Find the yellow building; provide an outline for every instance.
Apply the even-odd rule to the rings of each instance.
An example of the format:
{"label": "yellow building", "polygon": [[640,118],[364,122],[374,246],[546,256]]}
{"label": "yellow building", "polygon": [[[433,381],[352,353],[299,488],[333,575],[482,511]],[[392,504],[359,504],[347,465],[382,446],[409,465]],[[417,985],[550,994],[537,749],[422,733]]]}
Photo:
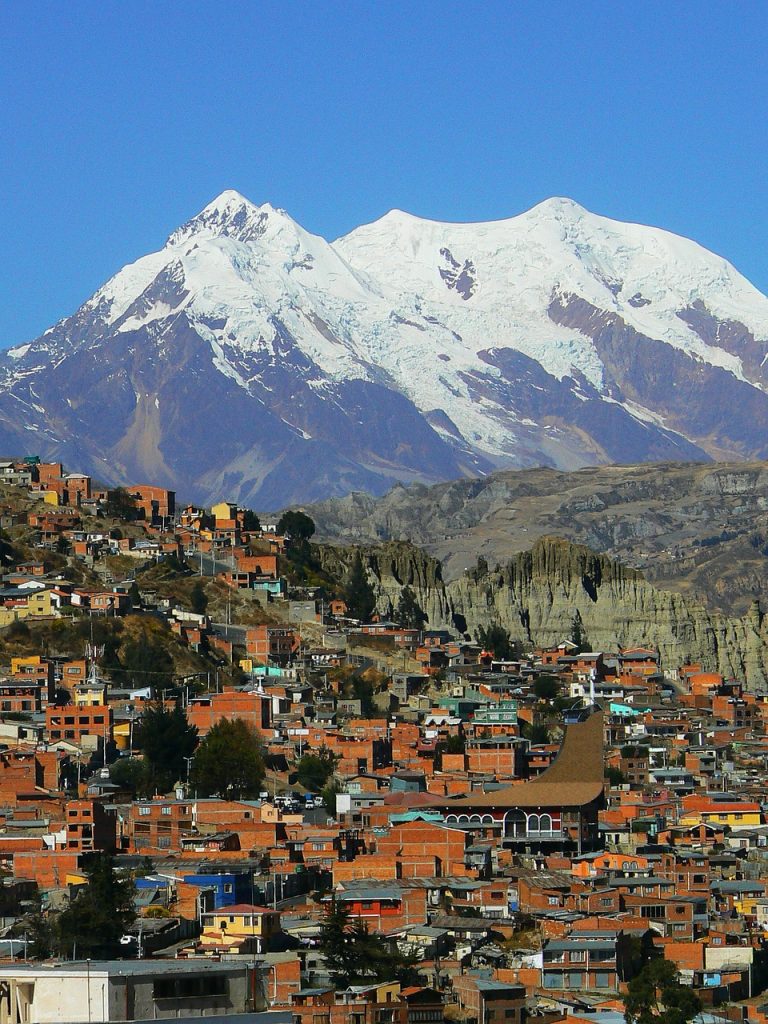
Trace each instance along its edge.
{"label": "yellow building", "polygon": [[24,598],[24,602],[8,607],[0,608],[0,628],[9,625],[15,621],[35,617],[49,617],[55,614],[51,593],[47,590],[30,591],[28,596]]}
{"label": "yellow building", "polygon": [[42,658],[39,654],[34,656],[18,657],[12,657],[11,662],[11,674],[14,675],[22,674],[28,670],[34,671],[39,669],[42,664]]}
{"label": "yellow building", "polygon": [[215,519],[217,524],[221,522],[232,521],[236,519],[238,508],[237,503],[224,502],[220,502],[211,507],[211,512]]}
{"label": "yellow building", "polygon": [[741,801],[730,799],[722,800],[715,798],[692,795],[683,799],[679,824],[686,828],[704,823],[720,827],[727,826],[734,829],[756,826],[762,824],[761,806],[757,802]]}
{"label": "yellow building", "polygon": [[201,915],[202,932],[200,941],[203,947],[225,948],[232,951],[249,952],[265,952],[268,948],[270,939],[280,931],[280,912],[263,907],[247,904],[239,904]]}
{"label": "yellow building", "polygon": [[76,684],[72,693],[74,704],[78,707],[83,707],[100,706],[106,704],[106,683],[97,681],[92,683],[86,682]]}

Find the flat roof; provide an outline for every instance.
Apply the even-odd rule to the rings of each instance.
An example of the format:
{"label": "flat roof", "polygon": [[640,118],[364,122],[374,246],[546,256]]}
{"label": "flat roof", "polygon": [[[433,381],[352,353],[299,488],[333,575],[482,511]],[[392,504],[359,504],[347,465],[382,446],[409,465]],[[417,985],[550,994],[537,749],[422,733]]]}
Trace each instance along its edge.
{"label": "flat roof", "polygon": [[[153,977],[159,974],[189,974],[242,972],[243,964],[236,961],[213,961],[195,958],[187,960],[174,959],[132,960],[88,960],[32,964],[28,963],[8,965],[0,965],[0,977],[34,977],[63,975],[84,976],[88,974],[107,976],[144,976]],[[257,966],[262,966],[261,962],[257,961]]]}

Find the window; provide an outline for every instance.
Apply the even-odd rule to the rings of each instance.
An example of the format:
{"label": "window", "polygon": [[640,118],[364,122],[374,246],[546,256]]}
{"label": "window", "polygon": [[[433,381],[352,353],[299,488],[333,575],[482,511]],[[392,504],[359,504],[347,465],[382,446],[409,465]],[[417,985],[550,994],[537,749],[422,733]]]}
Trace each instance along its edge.
{"label": "window", "polygon": [[225,883],[223,887],[224,893],[226,894],[230,894],[233,892],[233,888],[234,888],[232,883]]}
{"label": "window", "polygon": [[586,950],[571,950],[570,954],[570,958],[571,962],[586,962]]}
{"label": "window", "polygon": [[153,985],[153,999],[187,999],[200,997],[226,995],[228,990],[226,976],[213,974],[204,976],[191,977],[187,976],[163,978],[156,978]]}
{"label": "window", "polygon": [[665,915],[665,907],[660,905],[648,905],[640,907],[640,913],[643,918],[654,919],[662,919]]}
{"label": "window", "polygon": [[548,904],[551,906],[559,906],[559,898],[555,896],[548,896]]}
{"label": "window", "polygon": [[151,811],[151,807],[147,805],[145,806],[140,805],[138,811],[139,815],[146,816],[150,815]]}
{"label": "window", "polygon": [[161,809],[161,814],[166,816],[171,815],[172,810],[170,805],[164,805]]}

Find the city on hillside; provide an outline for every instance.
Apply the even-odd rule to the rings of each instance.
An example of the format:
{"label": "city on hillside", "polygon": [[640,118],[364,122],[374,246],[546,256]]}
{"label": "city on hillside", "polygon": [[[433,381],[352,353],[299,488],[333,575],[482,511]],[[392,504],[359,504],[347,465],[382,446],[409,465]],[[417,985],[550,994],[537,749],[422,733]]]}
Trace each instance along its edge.
{"label": "city on hillside", "polygon": [[768,1021],[768,817],[764,782],[768,759],[768,695],[699,663],[669,664],[641,636],[613,649],[594,650],[575,609],[571,630],[554,645],[522,644],[491,616],[474,635],[429,622],[413,579],[383,594],[367,550],[316,545],[312,518],[299,508],[268,518],[224,499],[210,508],[177,504],[175,492],[149,483],[114,489],[36,457],[0,459],[0,1022],[95,1021],[248,1014],[248,1019],[299,1024],[501,1024],[644,1024],[659,1019],[658,1001],[675,1008],[674,1024]]}

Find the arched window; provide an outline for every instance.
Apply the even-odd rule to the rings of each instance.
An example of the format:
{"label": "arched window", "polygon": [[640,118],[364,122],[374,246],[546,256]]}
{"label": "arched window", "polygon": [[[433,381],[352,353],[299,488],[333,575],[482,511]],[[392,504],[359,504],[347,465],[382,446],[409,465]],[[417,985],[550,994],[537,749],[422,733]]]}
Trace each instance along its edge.
{"label": "arched window", "polygon": [[525,813],[518,809],[511,809],[504,815],[504,837],[518,837],[527,835],[527,826]]}

